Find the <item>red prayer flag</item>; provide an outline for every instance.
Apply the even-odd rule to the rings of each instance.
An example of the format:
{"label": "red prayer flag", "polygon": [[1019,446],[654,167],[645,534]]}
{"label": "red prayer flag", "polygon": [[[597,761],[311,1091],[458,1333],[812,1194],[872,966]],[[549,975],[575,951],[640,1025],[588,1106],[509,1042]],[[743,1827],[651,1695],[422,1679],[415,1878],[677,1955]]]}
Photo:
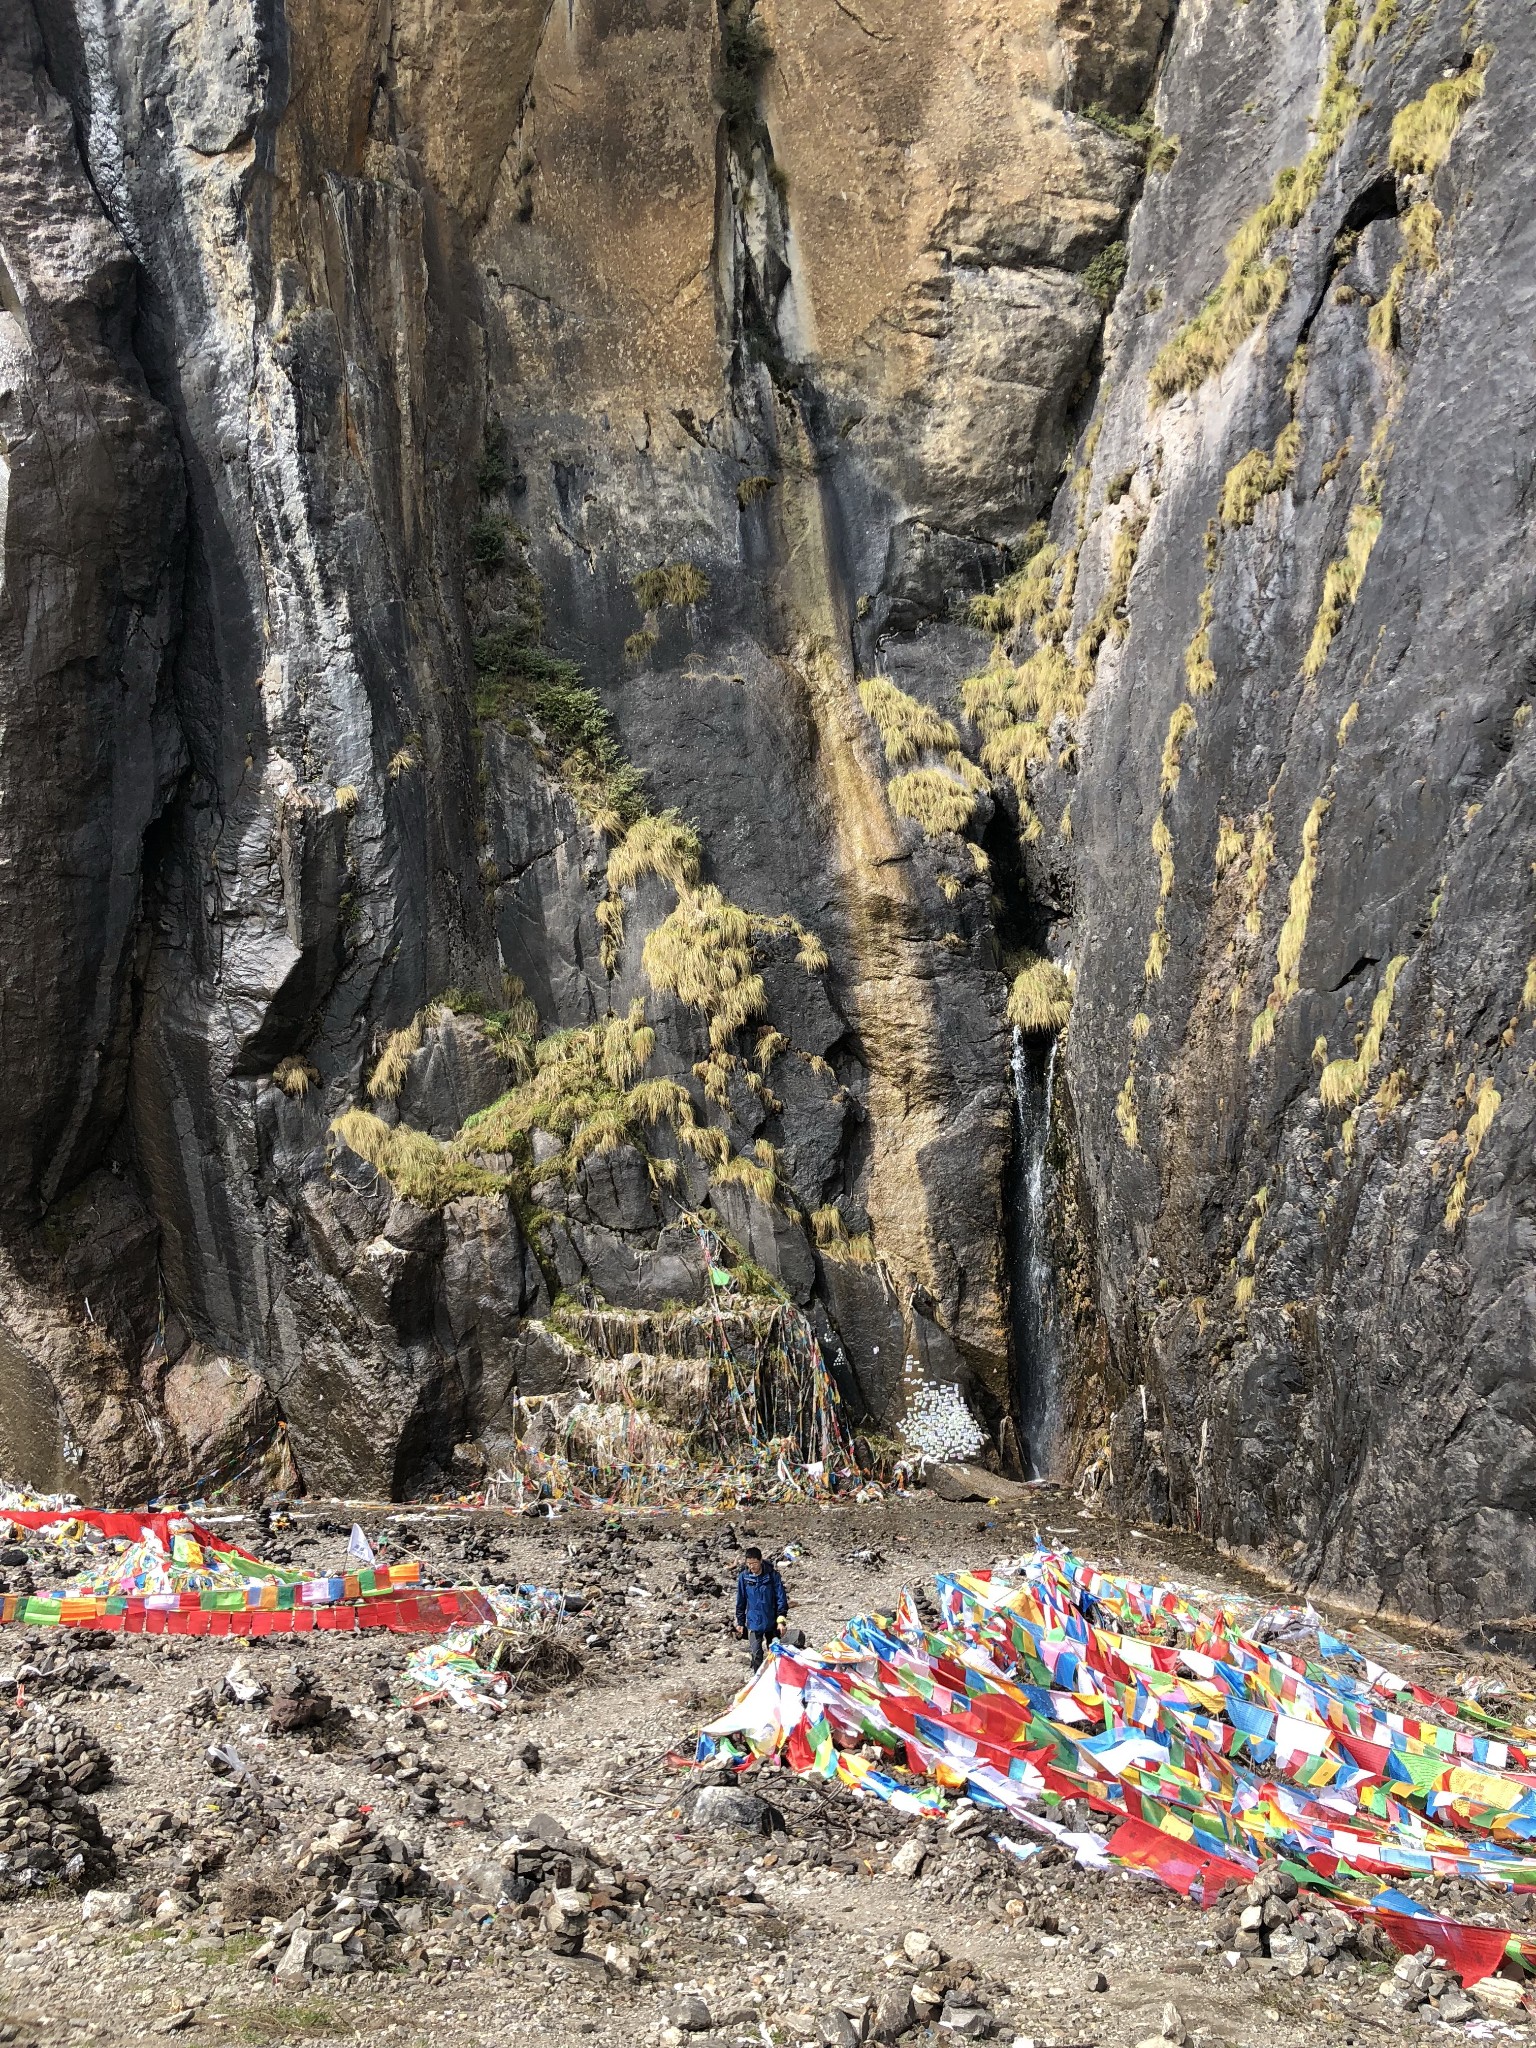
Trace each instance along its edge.
{"label": "red prayer flag", "polygon": [[1108,1844],[1109,1852],[1116,1859],[1148,1870],[1162,1881],[1188,1898],[1199,1888],[1199,1903],[1209,1908],[1220,1890],[1227,1882],[1246,1883],[1251,1879],[1252,1869],[1206,1852],[1192,1842],[1181,1840],[1139,1820],[1126,1819]]}

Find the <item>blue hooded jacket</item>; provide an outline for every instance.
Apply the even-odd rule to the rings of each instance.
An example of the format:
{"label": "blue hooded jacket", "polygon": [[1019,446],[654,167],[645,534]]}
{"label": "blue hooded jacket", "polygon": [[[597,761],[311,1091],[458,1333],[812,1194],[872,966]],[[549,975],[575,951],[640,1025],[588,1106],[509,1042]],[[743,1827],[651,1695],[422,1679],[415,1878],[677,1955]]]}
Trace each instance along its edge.
{"label": "blue hooded jacket", "polygon": [[777,1620],[788,1615],[788,1599],[782,1578],[773,1564],[765,1560],[762,1570],[756,1573],[745,1567],[739,1572],[737,1584],[736,1615],[737,1626],[746,1628],[749,1632],[768,1636],[772,1634]]}

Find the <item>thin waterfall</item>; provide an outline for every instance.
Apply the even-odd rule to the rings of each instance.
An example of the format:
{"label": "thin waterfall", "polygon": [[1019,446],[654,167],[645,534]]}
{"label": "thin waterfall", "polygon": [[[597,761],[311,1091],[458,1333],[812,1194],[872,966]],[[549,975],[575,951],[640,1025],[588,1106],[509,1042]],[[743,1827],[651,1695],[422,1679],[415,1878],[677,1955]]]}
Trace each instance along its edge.
{"label": "thin waterfall", "polygon": [[1012,1067],[1015,1086],[1013,1196],[1010,1213],[1012,1316],[1015,1378],[1026,1465],[1033,1478],[1049,1477],[1060,1427],[1059,1355],[1054,1277],[1047,1250],[1048,1149],[1057,1038],[1026,1037],[1017,1027],[1013,1034]]}

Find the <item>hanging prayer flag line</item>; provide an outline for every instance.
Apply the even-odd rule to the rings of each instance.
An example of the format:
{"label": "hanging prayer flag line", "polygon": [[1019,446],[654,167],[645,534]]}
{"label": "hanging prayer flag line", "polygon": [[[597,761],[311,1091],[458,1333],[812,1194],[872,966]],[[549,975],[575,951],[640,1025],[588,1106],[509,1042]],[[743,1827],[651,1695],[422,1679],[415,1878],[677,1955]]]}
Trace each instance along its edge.
{"label": "hanging prayer flag line", "polygon": [[[1425,1876],[1455,1876],[1497,1891],[1536,1889],[1536,1763],[1519,1745],[1400,1711],[1403,1702],[1458,1718],[1460,1707],[1361,1660],[1367,1683],[1325,1664],[1346,1647],[1330,1636],[1313,1659],[1266,1639],[1247,1605],[1175,1585],[1152,1586],[1106,1574],[1067,1553],[1040,1548],[1008,1573],[939,1574],[940,1625],[930,1631],[905,1593],[893,1618],[858,1617],[824,1650],[778,1650],[698,1741],[696,1762],[776,1757],[793,1770],[840,1781],[913,1816],[942,1816],[954,1794],[1054,1835],[1088,1865],[1138,1868],[1208,1907],[1227,1884],[1244,1884],[1260,1864],[1277,1858],[1408,1950],[1429,1944],[1472,1983],[1510,1956],[1536,1969],[1536,1938],[1507,1929],[1467,1926],[1419,1907],[1399,1885]],[[1070,1799],[1116,1824],[1107,1838],[1060,1829],[1044,1812]]]}

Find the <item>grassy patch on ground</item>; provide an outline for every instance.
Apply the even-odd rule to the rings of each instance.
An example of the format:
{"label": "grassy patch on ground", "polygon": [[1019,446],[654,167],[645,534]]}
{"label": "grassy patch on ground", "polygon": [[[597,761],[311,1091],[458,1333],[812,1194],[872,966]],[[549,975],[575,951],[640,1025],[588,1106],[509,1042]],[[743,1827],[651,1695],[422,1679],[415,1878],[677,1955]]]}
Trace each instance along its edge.
{"label": "grassy patch on ground", "polygon": [[278,2002],[250,2009],[241,2015],[235,2029],[236,2039],[255,2044],[294,2044],[307,2039],[332,2039],[350,2037],[356,2032],[356,2019],[352,2012],[328,2001],[307,1999],[293,2002]]}

